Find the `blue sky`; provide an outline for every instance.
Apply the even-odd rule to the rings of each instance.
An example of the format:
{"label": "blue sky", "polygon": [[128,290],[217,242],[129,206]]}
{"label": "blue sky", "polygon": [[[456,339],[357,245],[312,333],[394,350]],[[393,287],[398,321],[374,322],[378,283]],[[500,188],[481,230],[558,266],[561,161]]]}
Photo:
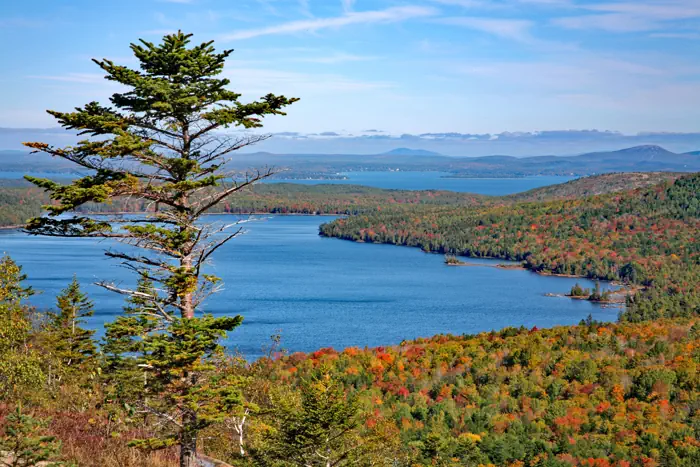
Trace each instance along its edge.
{"label": "blue sky", "polygon": [[22,0],[0,2],[0,55],[0,127],[50,127],[54,125],[43,109],[65,110],[94,99],[103,101],[118,88],[103,79],[90,57],[106,57],[123,64],[135,64],[127,45],[140,37],[156,42],[163,34],[179,29],[195,33],[195,40],[215,40],[218,47],[236,49],[225,71],[235,89],[251,99],[273,92],[302,98],[284,118],[269,119],[266,130],[311,133],[327,131],[358,135],[374,128],[391,134],[437,132],[488,133],[515,131],[598,128],[633,133],[644,131],[697,132],[700,128],[700,0],[183,0],[93,1]]}

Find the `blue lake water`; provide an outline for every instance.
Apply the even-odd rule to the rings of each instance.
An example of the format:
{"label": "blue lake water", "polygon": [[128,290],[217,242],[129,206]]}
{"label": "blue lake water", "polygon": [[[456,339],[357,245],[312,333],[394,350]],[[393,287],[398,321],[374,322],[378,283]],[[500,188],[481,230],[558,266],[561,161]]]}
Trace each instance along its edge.
{"label": "blue lake water", "polygon": [[[545,293],[566,293],[577,282],[586,287],[594,286],[590,281],[537,275],[527,271],[479,267],[447,267],[441,256],[424,253],[417,249],[385,245],[361,244],[318,236],[318,225],[334,218],[329,216],[274,216],[247,224],[248,234],[239,237],[218,251],[209,271],[224,278],[225,289],[207,302],[205,310],[215,314],[244,315],[244,324],[230,335],[227,344],[250,358],[258,357],[272,334],[281,331],[284,347],[290,351],[312,351],[322,347],[374,346],[397,344],[403,340],[443,333],[473,333],[511,326],[546,327],[576,323],[590,314],[597,320],[610,321],[617,319],[617,309],[605,309],[585,301],[546,297]],[[56,295],[75,274],[96,303],[97,313],[88,324],[98,330],[120,312],[124,298],[89,284],[107,278],[129,286],[135,281],[128,271],[100,254],[113,243],[83,239],[30,237],[16,231],[0,231],[0,252],[7,252],[22,265],[31,285],[44,292],[30,300],[40,309],[52,306]],[[231,222],[232,216],[210,216],[209,221]]]}
{"label": "blue lake water", "polygon": [[436,189],[463,192],[477,193],[487,195],[502,195],[516,193],[548,185],[564,183],[576,177],[552,176],[538,176],[519,178],[446,178],[447,173],[439,172],[347,172],[340,174],[347,176],[348,180],[300,180],[270,179],[266,182],[272,183],[287,182],[309,185],[324,184],[346,184],[362,185],[386,189],[423,190]]}
{"label": "blue lake water", "polygon": [[[479,178],[470,179],[458,178],[444,178],[447,173],[439,172],[349,172],[341,174],[349,178],[346,180],[293,180],[270,178],[264,183],[275,183],[286,182],[307,185],[327,184],[362,185],[387,189],[420,190],[439,189],[460,192],[468,192],[489,195],[502,195],[520,192],[548,185],[563,183],[574,178],[561,176],[538,176],[519,178],[497,178],[493,179]],[[58,180],[65,180],[72,177],[68,174],[46,173],[35,173],[31,175]],[[0,179],[21,179],[25,173],[19,172],[0,172]]]}

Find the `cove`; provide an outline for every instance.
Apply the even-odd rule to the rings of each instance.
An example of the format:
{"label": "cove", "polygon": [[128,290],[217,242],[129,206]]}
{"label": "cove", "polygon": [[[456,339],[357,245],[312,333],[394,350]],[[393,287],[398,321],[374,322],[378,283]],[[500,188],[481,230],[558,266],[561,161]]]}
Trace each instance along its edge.
{"label": "cove", "polygon": [[[444,265],[442,256],[424,253],[417,249],[388,245],[362,244],[318,236],[319,224],[332,220],[334,216],[272,216],[245,224],[248,233],[234,240],[218,251],[208,271],[224,278],[224,290],[208,299],[205,311],[215,314],[243,314],[245,323],[231,334],[226,344],[250,359],[262,355],[271,335],[281,332],[283,347],[289,351],[312,351],[325,347],[337,348],[392,345],[404,340],[444,333],[473,333],[511,326],[542,327],[575,324],[589,315],[600,321],[614,321],[618,310],[603,308],[585,301],[546,297],[544,293],[566,293],[577,281],[584,287],[593,287],[591,280],[542,276],[528,271],[481,267],[451,267]],[[90,284],[96,280],[111,279],[123,285],[132,285],[134,279],[129,272],[101,254],[106,248],[116,246],[110,241],[32,237],[17,231],[0,231],[0,251],[10,254],[29,277],[28,283],[42,293],[31,298],[31,303],[41,310],[53,306],[56,294],[76,275],[96,305],[96,313],[88,324],[101,333],[105,322],[111,322],[123,306],[123,297]],[[209,221],[231,222],[233,216],[211,215]]]}

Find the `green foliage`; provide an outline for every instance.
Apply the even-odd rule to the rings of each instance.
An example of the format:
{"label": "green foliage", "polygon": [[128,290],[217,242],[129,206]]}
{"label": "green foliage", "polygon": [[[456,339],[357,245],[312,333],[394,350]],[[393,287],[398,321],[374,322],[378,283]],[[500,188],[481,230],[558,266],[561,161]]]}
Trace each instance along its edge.
{"label": "green foliage", "polygon": [[[41,142],[24,143],[31,148],[74,163],[90,173],[65,185],[51,180],[27,176],[26,180],[48,192],[52,203],[43,206],[49,216],[32,218],[25,227],[29,234],[74,237],[114,238],[140,250],[108,251],[107,256],[118,259],[142,280],[139,290],[123,289],[109,282],[99,283],[106,289],[132,297],[133,310],[109,327],[106,346],[107,365],[118,371],[107,380],[129,409],[160,417],[164,428],[149,438],[134,441],[134,445],[146,449],[159,449],[179,445],[182,467],[193,467],[197,462],[197,432],[223,417],[225,412],[241,402],[236,380],[219,376],[211,361],[221,350],[218,341],[242,322],[240,317],[216,317],[201,314],[200,304],[218,286],[219,279],[201,271],[212,254],[239,233],[220,235],[225,229],[202,225],[200,218],[234,193],[271,174],[259,173],[238,184],[228,184],[223,167],[228,154],[264,138],[255,136],[236,139],[212,133],[232,126],[248,129],[261,127],[264,116],[284,115],[283,109],[298,99],[269,94],[257,101],[242,104],[239,94],[227,89],[230,80],[218,78],[232,50],[216,52],[211,41],[190,47],[191,35],[180,32],[164,36],[161,45],[142,40],[130,46],[140,66],[135,70],[106,59],[94,61],[108,78],[127,89],[112,95],[110,107],[93,101],[70,112],[48,111],[64,128],[92,136],[71,147],[57,148]],[[55,348],[65,366],[92,354],[88,333],[75,331],[80,319],[90,313],[90,306],[75,284],[59,299],[62,312],[51,319],[53,328],[61,330],[68,342]],[[125,218],[96,219],[75,214],[87,204],[107,204],[125,197],[141,198],[154,206],[147,215]],[[134,377],[141,371],[144,380],[140,391],[135,391]],[[129,397],[140,392],[141,396],[129,402]]]}
{"label": "green foliage", "polygon": [[355,434],[359,424],[359,407],[356,400],[347,397],[342,386],[338,381],[331,378],[329,374],[317,374],[302,382],[300,386],[301,393],[299,398],[283,398],[278,396],[278,409],[275,415],[277,422],[276,427],[265,456],[288,465],[309,466],[342,465],[353,465],[354,447],[351,438]]}
{"label": "green foliage", "polygon": [[27,219],[37,216],[41,213],[41,206],[47,201],[47,197],[37,188],[31,188],[4,180],[0,180],[0,227],[17,226],[23,225]]}
{"label": "green foliage", "polygon": [[130,416],[151,414],[165,419],[163,426],[152,437],[132,441],[131,446],[149,450],[161,449],[187,441],[213,423],[222,421],[228,413],[243,403],[241,391],[242,382],[239,377],[225,373],[215,363],[224,350],[217,341],[243,322],[241,316],[216,318],[207,315],[194,319],[182,318],[175,315],[159,315],[153,311],[158,307],[148,298],[153,285],[149,280],[142,280],[137,290],[139,293],[132,296],[123,316],[106,326],[107,330],[103,348],[105,359],[102,371],[110,399],[120,402]]}
{"label": "green foliage", "polygon": [[[700,311],[700,243],[696,239],[700,224],[700,174],[692,174],[651,187],[638,190],[563,201],[546,201],[501,205],[478,205],[470,207],[434,206],[387,207],[381,211],[369,212],[337,220],[321,226],[321,234],[350,240],[413,246],[435,253],[476,257],[490,257],[520,261],[531,270],[548,274],[574,275],[595,279],[619,281],[645,288],[629,297],[622,319],[633,321],[665,317],[690,316]],[[610,294],[594,291],[589,298],[595,301],[607,301]]]}
{"label": "green foliage", "polygon": [[582,288],[577,282],[572,288],[570,292],[570,296],[575,297],[587,297],[590,295],[590,291],[591,290]]}
{"label": "green foliage", "polygon": [[387,348],[365,349],[348,348],[340,353],[327,348],[310,354],[295,354],[275,362],[275,370],[266,376],[279,387],[299,387],[311,393],[304,383],[322,367],[362,409],[360,413],[390,432],[386,424],[392,424],[401,445],[397,450],[385,447],[393,461],[378,461],[376,465],[434,466],[481,465],[521,467],[578,465],[582,466],[623,467],[649,465],[695,465],[700,458],[700,414],[695,408],[700,401],[700,341],[695,333],[698,325],[696,318],[637,323],[604,324],[594,323],[543,330],[511,329],[465,337],[437,336]]}
{"label": "green foliage", "polygon": [[48,312],[47,317],[47,322],[45,326],[47,345],[52,351],[59,364],[60,372],[90,371],[95,362],[96,347],[93,338],[95,331],[83,328],[86,318],[94,315],[94,305],[82,291],[76,277],[74,277],[71,283],[57,298],[57,312]]}
{"label": "green foliage", "polygon": [[31,392],[39,386],[43,378],[40,362],[40,357],[31,345],[30,338],[32,323],[29,313],[29,309],[21,302],[34,292],[30,288],[22,287],[22,282],[26,277],[22,274],[21,269],[10,257],[5,256],[0,259],[0,399],[11,396],[16,396],[20,393]]}
{"label": "green foliage", "polygon": [[[0,465],[7,467],[33,467],[45,462],[57,456],[60,451],[60,443],[52,436],[44,435],[47,424],[47,421],[35,418],[22,412],[21,408],[17,407],[15,411],[7,416],[5,422],[4,433],[0,438]],[[54,463],[53,466],[63,465]]]}

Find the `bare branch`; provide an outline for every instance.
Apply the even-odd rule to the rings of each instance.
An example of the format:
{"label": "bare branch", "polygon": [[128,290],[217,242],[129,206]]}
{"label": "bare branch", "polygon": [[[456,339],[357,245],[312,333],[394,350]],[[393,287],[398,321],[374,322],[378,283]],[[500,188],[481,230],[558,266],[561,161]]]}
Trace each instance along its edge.
{"label": "bare branch", "polygon": [[269,177],[274,174],[270,168],[264,173],[257,172],[256,176],[252,178],[247,178],[245,182],[239,183],[234,182],[235,185],[219,193],[206,198],[198,203],[199,208],[194,212],[194,216],[199,216],[205,213],[210,209],[218,204],[233,193],[238,191],[259,181]]}

